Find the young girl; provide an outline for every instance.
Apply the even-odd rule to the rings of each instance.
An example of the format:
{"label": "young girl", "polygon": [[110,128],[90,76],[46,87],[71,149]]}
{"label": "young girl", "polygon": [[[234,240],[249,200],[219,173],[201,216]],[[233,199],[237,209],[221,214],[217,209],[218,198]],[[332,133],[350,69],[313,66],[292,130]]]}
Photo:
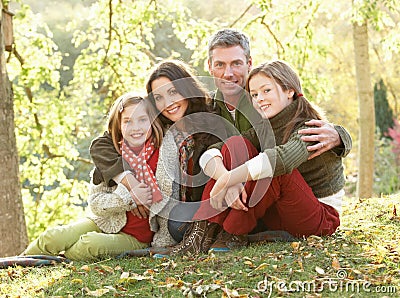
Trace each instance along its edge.
{"label": "young girl", "polygon": [[[254,106],[263,119],[256,127],[245,135],[248,139],[241,137],[232,137],[223,145],[221,150],[212,149],[202,156],[200,163],[206,174],[213,178],[205,187],[202,206],[194,216],[198,221],[194,225],[204,221],[211,223],[206,229],[195,235],[199,239],[204,239],[209,234],[215,233],[216,226],[223,231],[217,240],[219,248],[224,245],[233,247],[237,244],[246,244],[246,235],[255,228],[258,219],[262,219],[269,230],[284,230],[296,237],[315,235],[323,236],[333,234],[340,223],[339,217],[341,206],[341,201],[344,195],[344,180],[342,158],[332,149],[312,159],[306,146],[313,145],[303,141],[297,131],[305,127],[305,122],[311,119],[322,119],[320,115],[303,95],[299,78],[290,66],[282,61],[275,61],[262,65],[252,70],[249,75],[246,88],[250,95]],[[206,252],[211,246],[203,245],[198,251],[192,249],[192,253]],[[271,146],[270,139],[263,139],[263,135],[275,137],[276,145]],[[188,241],[192,238],[190,234],[185,236]],[[215,215],[216,210],[220,213]]]}
{"label": "young girl", "polygon": [[[102,257],[118,255],[123,252],[128,250],[146,248],[151,241],[154,233],[150,231],[148,219],[135,216],[132,212],[140,204],[147,204],[161,201],[161,194],[156,182],[154,175],[156,169],[159,151],[163,133],[162,128],[157,118],[154,108],[147,100],[131,93],[127,93],[118,98],[111,108],[108,119],[108,132],[116,149],[122,156],[127,169],[133,169],[136,180],[130,178],[133,197],[123,182],[110,187],[103,178],[100,184],[95,184],[92,177],[90,185],[88,202],[91,212],[88,218],[66,225],[50,228],[44,232],[28,246],[22,255],[55,255],[62,254],[67,258],[73,260],[94,260]],[[136,198],[140,196],[140,203]]]}

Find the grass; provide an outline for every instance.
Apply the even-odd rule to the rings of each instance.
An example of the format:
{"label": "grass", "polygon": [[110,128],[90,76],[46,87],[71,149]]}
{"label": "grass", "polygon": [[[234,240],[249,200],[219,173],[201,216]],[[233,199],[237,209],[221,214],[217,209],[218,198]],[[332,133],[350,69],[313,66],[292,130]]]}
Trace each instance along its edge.
{"label": "grass", "polygon": [[346,198],[341,227],[332,237],[310,237],[297,242],[287,243],[268,243],[253,245],[247,248],[226,253],[212,253],[194,258],[190,257],[176,257],[167,259],[145,258],[133,258],[104,260],[96,263],[76,263],[34,268],[10,267],[6,269],[0,269],[0,297],[278,297],[400,297],[400,219],[395,208],[400,206],[400,194],[360,201],[354,198]]}

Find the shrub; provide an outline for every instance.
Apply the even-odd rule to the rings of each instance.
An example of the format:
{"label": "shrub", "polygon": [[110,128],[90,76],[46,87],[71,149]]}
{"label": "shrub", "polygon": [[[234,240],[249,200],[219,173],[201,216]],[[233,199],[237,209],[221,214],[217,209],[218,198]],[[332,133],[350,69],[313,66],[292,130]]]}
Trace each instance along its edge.
{"label": "shrub", "polygon": [[[377,138],[375,142],[376,146],[375,151],[375,167],[374,192],[379,195],[382,194],[391,194],[400,191],[400,168],[398,151],[396,150],[400,150],[400,143],[396,143],[395,139],[383,138],[381,140],[377,134]],[[397,140],[400,141],[400,130],[397,130]],[[397,127],[400,129],[400,126]]]}
{"label": "shrub", "polygon": [[392,146],[392,150],[394,154],[395,154],[397,167],[400,167],[400,124],[398,120],[396,118],[394,121],[394,125],[392,128],[388,128],[388,132],[387,134],[391,137],[392,141],[391,142]]}

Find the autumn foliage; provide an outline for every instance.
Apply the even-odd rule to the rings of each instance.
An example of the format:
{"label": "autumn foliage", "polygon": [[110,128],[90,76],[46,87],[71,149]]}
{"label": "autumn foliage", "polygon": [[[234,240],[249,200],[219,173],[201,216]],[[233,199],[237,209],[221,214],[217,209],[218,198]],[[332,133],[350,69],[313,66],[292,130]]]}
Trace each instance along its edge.
{"label": "autumn foliage", "polygon": [[394,121],[394,125],[392,128],[388,128],[388,135],[392,140],[392,150],[396,157],[397,166],[400,166],[400,124],[398,120],[396,118]]}

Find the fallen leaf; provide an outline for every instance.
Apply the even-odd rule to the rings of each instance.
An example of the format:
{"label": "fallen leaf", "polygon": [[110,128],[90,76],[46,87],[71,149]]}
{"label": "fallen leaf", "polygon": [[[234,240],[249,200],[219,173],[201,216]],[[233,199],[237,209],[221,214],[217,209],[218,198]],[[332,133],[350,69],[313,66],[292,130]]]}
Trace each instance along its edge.
{"label": "fallen leaf", "polygon": [[114,269],[112,267],[104,265],[101,265],[101,268],[105,270],[105,271],[110,273],[114,273]]}
{"label": "fallen leaf", "polygon": [[119,282],[122,283],[126,282],[129,283],[135,283],[139,281],[145,280],[149,280],[152,279],[152,276],[147,276],[134,273],[130,274],[128,272],[124,272],[123,274],[122,272]]}
{"label": "fallen leaf", "polygon": [[152,269],[148,269],[143,273],[146,275],[153,275],[157,273],[156,270]]}
{"label": "fallen leaf", "polygon": [[254,267],[253,263],[250,261],[247,260],[243,262],[244,264],[249,266],[250,267]]}
{"label": "fallen leaf", "polygon": [[321,268],[317,266],[316,265],[315,270],[316,272],[322,275],[326,273],[325,272],[324,269]]}
{"label": "fallen leaf", "polygon": [[297,262],[300,268],[300,271],[303,272],[304,271],[303,262],[301,258],[299,257],[297,260]]}
{"label": "fallen leaf", "polygon": [[254,272],[260,270],[261,270],[267,267],[268,266],[270,265],[266,263],[262,263],[253,270],[246,275],[248,276],[252,276],[257,273]]}
{"label": "fallen leaf", "polygon": [[129,272],[123,272],[120,277],[120,281],[122,279],[125,279],[129,277]]}
{"label": "fallen leaf", "polygon": [[178,280],[172,277],[167,277],[165,282],[167,287],[167,288],[178,287],[176,288],[181,288],[184,284],[184,282],[182,280],[178,279]]}
{"label": "fallen leaf", "polygon": [[228,298],[234,297],[236,298],[241,297],[238,292],[234,289],[232,289],[232,290],[225,287],[226,288],[222,288],[223,294],[222,298],[223,297],[230,297]]}
{"label": "fallen leaf", "polygon": [[338,259],[337,258],[333,258],[332,263],[331,265],[333,266],[331,267],[337,270],[341,268],[341,266]]}
{"label": "fallen leaf", "polygon": [[224,283],[223,280],[214,280],[214,283],[217,285],[222,285]]}
{"label": "fallen leaf", "polygon": [[261,270],[267,267],[269,265],[267,263],[263,263],[261,264],[258,266],[256,266],[258,267],[253,270]]}
{"label": "fallen leaf", "polygon": [[294,251],[298,251],[300,246],[300,242],[293,242],[292,241],[291,246]]}
{"label": "fallen leaf", "polygon": [[88,265],[84,265],[79,269],[86,271],[86,272],[90,272],[91,270],[91,269]]}
{"label": "fallen leaf", "polygon": [[86,287],[85,290],[87,293],[87,295],[96,297],[100,297],[109,292],[111,290],[107,289],[99,289],[92,291]]}
{"label": "fallen leaf", "polygon": [[112,286],[104,286],[104,288],[108,289],[114,292],[117,292],[116,288],[115,288]]}

